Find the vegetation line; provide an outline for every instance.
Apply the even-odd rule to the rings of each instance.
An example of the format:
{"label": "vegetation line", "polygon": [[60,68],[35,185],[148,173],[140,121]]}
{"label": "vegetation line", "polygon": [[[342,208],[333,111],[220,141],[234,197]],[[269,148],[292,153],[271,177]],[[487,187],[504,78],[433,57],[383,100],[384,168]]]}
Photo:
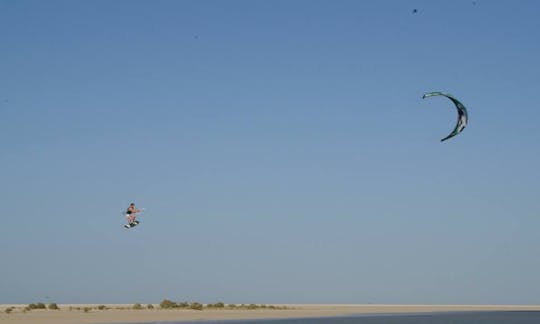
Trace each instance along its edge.
{"label": "vegetation line", "polygon": [[[136,303],[131,306],[127,306],[101,305],[89,307],[90,306],[68,306],[63,309],[70,311],[82,311],[87,313],[93,311],[120,310],[180,310],[184,309],[201,311],[205,309],[242,310],[257,310],[261,309],[276,310],[291,309],[284,306],[279,306],[260,304],[226,304],[222,302],[217,302],[213,304],[205,304],[198,302],[175,302],[164,298],[158,305],[151,304],[143,305],[139,303]],[[5,308],[4,311],[6,314],[10,314],[14,312],[21,312],[25,313],[34,310],[61,310],[57,303],[51,303],[47,305],[43,303],[39,302],[20,307],[13,306]]]}

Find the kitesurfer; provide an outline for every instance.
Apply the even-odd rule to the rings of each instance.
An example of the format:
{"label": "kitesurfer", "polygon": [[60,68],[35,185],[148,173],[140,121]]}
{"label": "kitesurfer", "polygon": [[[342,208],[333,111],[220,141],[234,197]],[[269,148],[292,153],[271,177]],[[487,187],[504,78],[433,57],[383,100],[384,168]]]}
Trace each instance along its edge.
{"label": "kitesurfer", "polygon": [[128,225],[133,223],[136,219],[136,213],[137,215],[140,211],[140,210],[136,208],[134,203],[131,203],[127,209],[126,212],[126,216],[128,221]]}

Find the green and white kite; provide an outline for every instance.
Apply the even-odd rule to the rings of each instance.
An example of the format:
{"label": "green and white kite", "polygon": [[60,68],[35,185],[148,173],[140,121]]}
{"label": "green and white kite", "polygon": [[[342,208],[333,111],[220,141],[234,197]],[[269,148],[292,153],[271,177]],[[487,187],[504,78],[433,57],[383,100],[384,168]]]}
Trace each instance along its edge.
{"label": "green and white kite", "polygon": [[423,95],[423,99],[434,96],[442,96],[446,97],[451,100],[454,104],[457,110],[458,114],[458,118],[457,123],[453,131],[446,137],[440,140],[441,142],[451,138],[462,132],[466,126],[468,121],[468,116],[467,111],[464,105],[454,97],[452,95],[440,92],[430,92]]}

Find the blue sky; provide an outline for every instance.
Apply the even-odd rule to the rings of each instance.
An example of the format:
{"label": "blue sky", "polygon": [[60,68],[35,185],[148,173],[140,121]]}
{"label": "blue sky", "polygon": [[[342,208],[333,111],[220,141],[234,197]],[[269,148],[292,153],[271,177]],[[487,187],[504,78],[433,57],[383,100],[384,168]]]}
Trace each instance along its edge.
{"label": "blue sky", "polygon": [[[61,303],[113,303],[158,302],[163,299],[236,303],[323,303],[540,304],[539,171],[539,110],[540,4],[536,1],[159,1],[0,1],[0,175],[2,263],[0,269],[0,303],[56,302]],[[440,143],[455,125],[456,111],[445,97],[421,99],[423,92],[446,91],[461,99],[469,110],[469,126],[456,138]],[[147,209],[138,228],[125,231],[120,213],[131,201]]]}

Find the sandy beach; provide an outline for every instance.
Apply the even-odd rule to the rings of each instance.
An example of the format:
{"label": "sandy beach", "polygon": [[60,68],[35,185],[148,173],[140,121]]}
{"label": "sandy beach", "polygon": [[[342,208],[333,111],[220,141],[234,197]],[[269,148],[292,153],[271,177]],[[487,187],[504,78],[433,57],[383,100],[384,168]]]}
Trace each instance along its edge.
{"label": "sandy beach", "polygon": [[[532,311],[540,311],[540,305],[527,305],[520,306],[512,305],[279,305],[287,309],[259,309],[255,310],[239,309],[205,309],[200,311],[184,309],[147,309],[139,310],[129,309],[131,305],[105,305],[110,309],[102,310],[96,309],[97,305],[58,305],[61,310],[34,310],[23,312],[25,305],[0,305],[0,324],[57,324],[122,323],[175,322],[201,320],[268,319],[273,318],[293,318],[326,317],[373,313],[406,313],[429,312],[468,311]],[[10,314],[4,311],[10,307],[15,307]],[[85,306],[91,309],[84,312]]]}

